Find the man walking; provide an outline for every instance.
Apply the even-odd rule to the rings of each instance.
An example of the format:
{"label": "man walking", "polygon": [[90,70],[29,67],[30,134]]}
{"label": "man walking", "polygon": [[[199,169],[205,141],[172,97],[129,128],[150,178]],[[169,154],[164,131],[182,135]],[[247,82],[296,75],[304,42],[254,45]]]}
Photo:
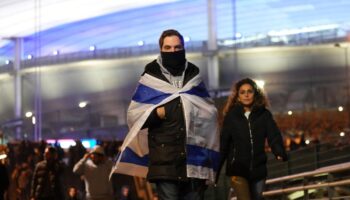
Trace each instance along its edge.
{"label": "man walking", "polygon": [[183,37],[178,31],[171,29],[163,32],[159,40],[160,54],[157,59],[146,65],[128,110],[128,123],[130,130],[121,148],[122,152],[116,164],[114,171],[118,173],[123,173],[136,176],[146,176],[148,181],[155,183],[159,199],[166,200],[188,199],[195,200],[203,199],[206,183],[214,180],[218,162],[219,138],[216,122],[217,111],[211,100],[199,73],[199,68],[186,60]]}

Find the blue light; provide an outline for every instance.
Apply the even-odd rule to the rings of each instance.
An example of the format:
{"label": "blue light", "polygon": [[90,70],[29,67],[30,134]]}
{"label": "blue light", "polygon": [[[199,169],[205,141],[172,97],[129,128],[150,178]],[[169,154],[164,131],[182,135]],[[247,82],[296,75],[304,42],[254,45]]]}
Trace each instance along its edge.
{"label": "blue light", "polygon": [[95,147],[97,143],[96,139],[82,139],[81,141],[83,146],[86,148],[91,148]]}

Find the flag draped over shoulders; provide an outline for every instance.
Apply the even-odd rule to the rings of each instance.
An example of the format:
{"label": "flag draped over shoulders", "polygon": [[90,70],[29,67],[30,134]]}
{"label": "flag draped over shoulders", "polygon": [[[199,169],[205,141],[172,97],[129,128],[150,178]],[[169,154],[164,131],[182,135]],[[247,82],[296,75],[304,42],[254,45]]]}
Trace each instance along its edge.
{"label": "flag draped over shoulders", "polygon": [[111,173],[119,173],[133,176],[146,177],[148,170],[148,129],[141,129],[152,111],[156,108],[167,103],[180,96],[183,105],[183,109],[186,127],[186,141],[187,177],[205,179],[210,183],[214,182],[215,176],[219,163],[219,133],[217,125],[217,111],[199,75],[194,77],[182,88],[177,88],[169,83],[159,79],[146,73],[141,78],[128,108],[127,119],[129,131],[121,147],[121,151]]}

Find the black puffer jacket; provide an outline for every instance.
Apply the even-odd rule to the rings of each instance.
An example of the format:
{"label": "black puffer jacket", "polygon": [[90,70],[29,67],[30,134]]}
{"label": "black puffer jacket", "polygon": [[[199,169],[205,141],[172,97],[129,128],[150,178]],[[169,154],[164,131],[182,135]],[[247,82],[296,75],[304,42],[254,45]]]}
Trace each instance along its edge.
{"label": "black puffer jacket", "polygon": [[[143,127],[144,128],[149,128],[148,132],[149,156],[149,171],[147,177],[148,180],[152,182],[158,180],[180,180],[178,181],[186,180],[186,130],[182,105],[179,97],[163,105],[165,108],[165,119],[161,120],[156,113],[156,109],[152,112]],[[144,72],[155,77],[168,82],[166,78],[162,73],[156,60],[147,65]],[[185,72],[184,85],[195,76],[199,73],[199,68],[189,62]]]}
{"label": "black puffer jacket", "polygon": [[0,164],[0,178],[1,176],[0,181],[0,196],[1,194],[0,199],[1,199],[5,192],[8,188],[10,183],[9,180],[9,176],[8,171],[5,165],[1,163]]}
{"label": "black puffer jacket", "polygon": [[37,164],[34,172],[32,180],[31,193],[31,197],[34,197],[36,199],[40,199],[45,198],[53,200],[61,200],[64,198],[63,179],[62,181],[63,173],[63,164],[57,161],[52,162],[48,163],[45,159]]}
{"label": "black puffer jacket", "polygon": [[283,160],[287,160],[287,156],[285,151],[281,134],[269,110],[263,107],[254,108],[250,114],[248,120],[244,114],[243,106],[237,105],[231,108],[225,117],[223,124],[221,135],[221,157],[220,170],[225,160],[227,161],[226,170],[226,176],[241,176],[246,178],[249,180],[260,180],[267,177],[267,166],[266,168],[267,157],[265,151],[265,139],[267,138],[270,147],[275,156],[281,156]]}

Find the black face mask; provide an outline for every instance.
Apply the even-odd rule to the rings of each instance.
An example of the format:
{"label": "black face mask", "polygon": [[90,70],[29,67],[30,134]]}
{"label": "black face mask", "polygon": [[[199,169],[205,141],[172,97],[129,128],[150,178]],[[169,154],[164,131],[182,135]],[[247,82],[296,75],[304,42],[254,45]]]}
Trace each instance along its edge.
{"label": "black face mask", "polygon": [[186,59],[185,56],[185,50],[179,50],[181,51],[169,52],[161,52],[162,63],[165,68],[174,76],[178,76],[181,75],[185,68]]}

